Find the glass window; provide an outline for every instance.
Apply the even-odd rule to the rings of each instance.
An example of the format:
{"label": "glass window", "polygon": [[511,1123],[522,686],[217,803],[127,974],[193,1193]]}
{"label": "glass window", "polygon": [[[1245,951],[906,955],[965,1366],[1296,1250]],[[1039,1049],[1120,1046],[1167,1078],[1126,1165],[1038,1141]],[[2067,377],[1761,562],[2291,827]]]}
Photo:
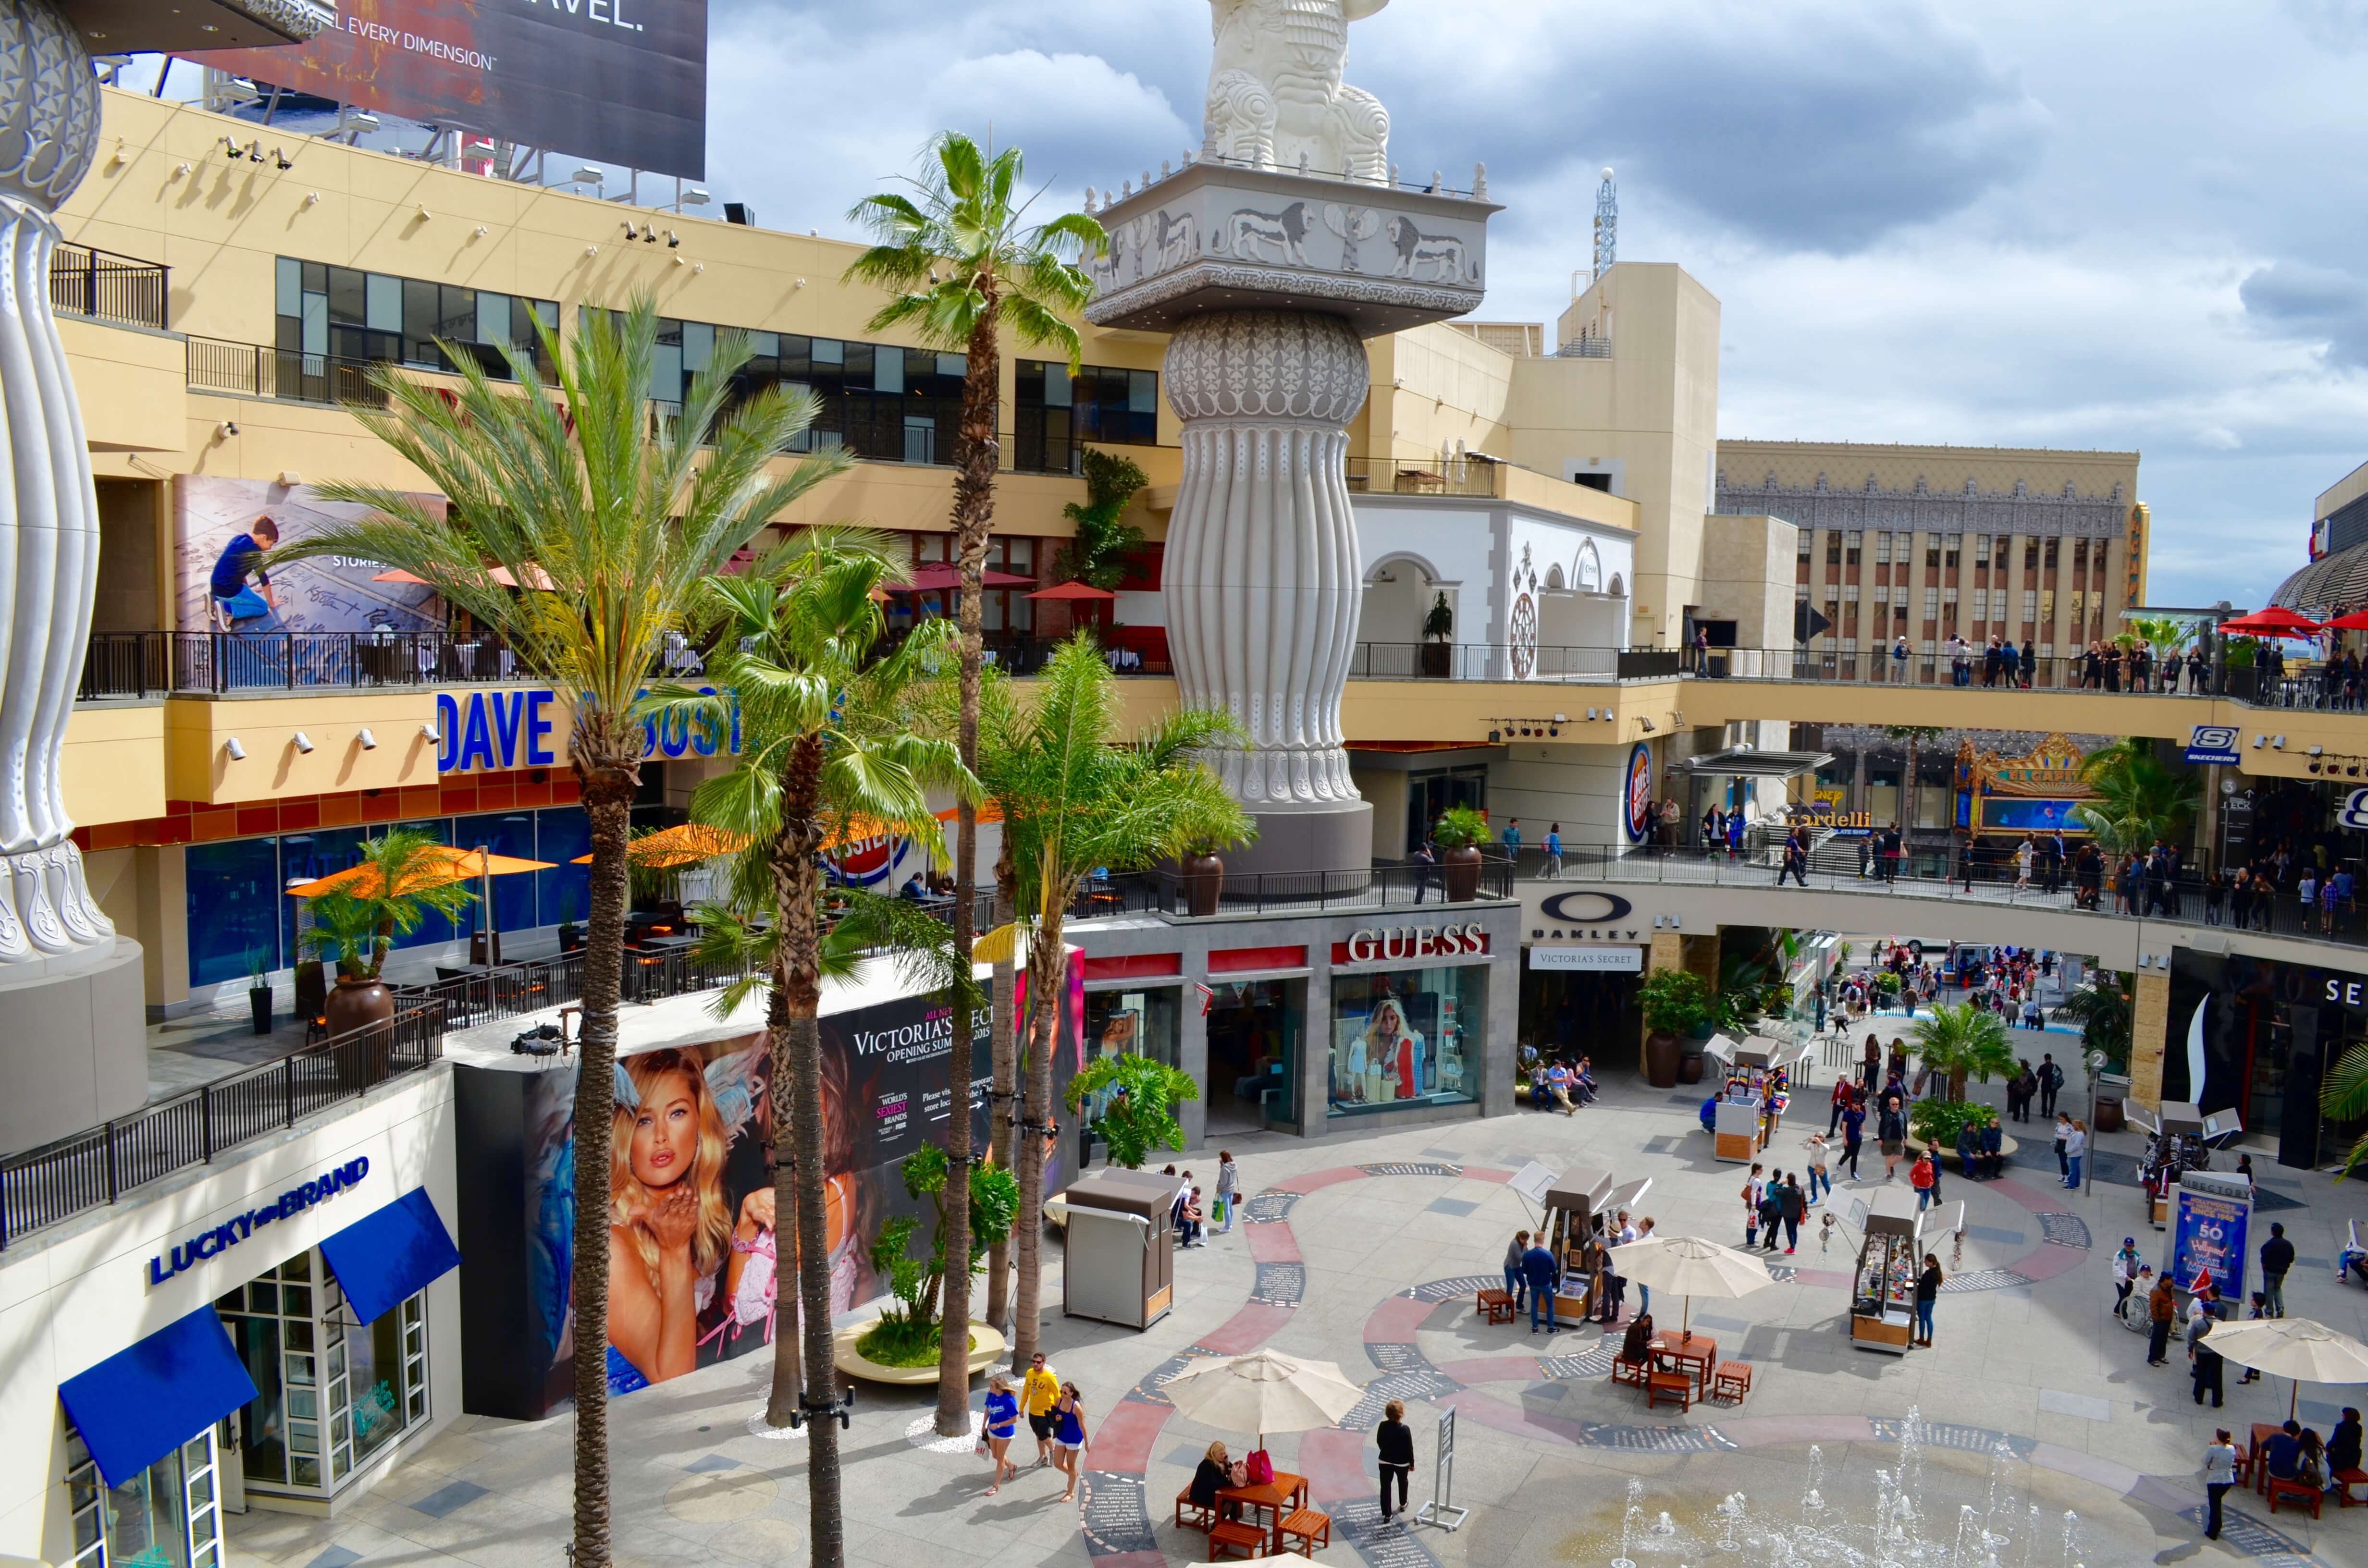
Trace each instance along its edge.
{"label": "glass window", "polygon": [[1965,538],[1963,534],[1948,536],[1946,554],[1946,566],[1952,570],[1959,566]]}
{"label": "glass window", "polygon": [[905,388],[905,353],[891,350],[873,354],[873,390],[885,394],[903,394]]}
{"label": "glass window", "polygon": [[[470,848],[484,844],[494,855],[527,859],[538,858],[535,814],[530,810],[454,818],[455,843]],[[492,879],[497,927],[512,933],[555,922],[538,920],[536,875],[513,874]],[[474,929],[484,926],[482,909],[473,909],[467,917]]]}
{"label": "glass window", "polygon": [[1301,979],[1213,983],[1206,1021],[1208,1079],[1205,1094],[1209,1134],[1267,1128],[1297,1129],[1302,1037],[1304,1032],[1308,983]]}
{"label": "glass window", "polygon": [[1861,561],[1863,533],[1860,530],[1849,530],[1845,541],[1845,564],[1859,565]]}
{"label": "glass window", "polygon": [[2038,595],[2036,590],[2025,589],[2022,593],[2022,604],[2021,619],[2027,625],[2031,624],[2036,617],[2038,605]]}
{"label": "glass window", "polygon": [[[367,835],[363,828],[318,829],[302,834],[283,835],[279,840],[281,885],[315,880],[356,865]],[[303,956],[298,942],[299,916],[308,909],[307,902],[284,896],[280,900],[281,950],[286,963],[292,964]],[[334,954],[324,952],[322,958],[333,958]]]}
{"label": "glass window", "polygon": [[1925,562],[1928,568],[1940,568],[1941,552],[1940,536],[1928,534],[1925,556]]}
{"label": "glass window", "polygon": [[552,869],[533,873],[539,915],[544,924],[557,925],[588,918],[590,866],[574,864],[575,858],[590,853],[588,816],[580,806],[537,811],[537,858],[552,863]]}
{"label": "glass window", "polygon": [[2051,571],[2057,569],[2059,562],[2059,551],[2060,540],[2051,536],[2044,542],[2044,566]]}
{"label": "glass window", "polygon": [[1335,977],[1328,1053],[1329,1116],[1365,1114],[1413,1105],[1470,1102],[1474,1096],[1482,1058],[1476,1044],[1485,1029],[1487,965],[1475,964]]}
{"label": "glass window", "polygon": [[1940,598],[1940,590],[1933,586],[1927,586],[1924,590],[1923,617],[1928,621],[1937,619],[1939,611]]}
{"label": "glass window", "polygon": [[1171,1067],[1180,1067],[1180,988],[1173,984],[1151,988],[1088,992],[1085,997],[1087,1038],[1094,1042],[1094,1055],[1102,1056],[1131,1052],[1151,1058]]}
{"label": "glass window", "polygon": [[1835,530],[1826,530],[1826,561],[1828,565],[1839,565],[1841,559],[1841,534]]}
{"label": "glass window", "polygon": [[404,325],[404,279],[388,275],[367,274],[361,275],[366,289],[367,305],[360,323],[374,330],[400,333]]}
{"label": "glass window", "polygon": [[1892,534],[1888,531],[1877,531],[1875,535],[1875,562],[1879,564],[1888,564],[1892,558]]}
{"label": "glass window", "polygon": [[276,839],[264,838],[190,845],[186,851],[186,898],[190,984],[206,986],[247,976],[250,954],[260,954],[268,970],[283,967],[279,943],[281,893]]}
{"label": "glass window", "polygon": [[1814,529],[1804,528],[1796,530],[1796,554],[1799,562],[1808,562],[1812,554],[1814,536]]}
{"label": "glass window", "polygon": [[275,312],[282,316],[296,316],[302,314],[302,265],[297,258],[277,257],[275,275]]}
{"label": "glass window", "polygon": [[713,360],[716,329],[712,324],[686,321],[681,326],[682,369],[688,377],[709,369]]}

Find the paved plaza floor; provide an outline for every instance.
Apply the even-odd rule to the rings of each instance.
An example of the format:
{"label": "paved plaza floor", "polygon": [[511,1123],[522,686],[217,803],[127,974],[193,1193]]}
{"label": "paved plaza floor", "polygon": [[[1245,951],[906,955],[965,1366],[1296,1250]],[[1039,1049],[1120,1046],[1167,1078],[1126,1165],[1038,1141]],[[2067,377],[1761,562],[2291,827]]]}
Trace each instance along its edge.
{"label": "paved plaza floor", "polygon": [[[1936,1314],[1936,1346],[1901,1358],[1853,1349],[1844,1320],[1854,1232],[1774,1258],[1781,1282],[1740,1300],[1696,1302],[1691,1324],[1756,1371],[1745,1402],[1647,1412],[1638,1392],[1608,1380],[1611,1343],[1591,1324],[1548,1335],[1478,1321],[1472,1297],[1532,1214],[1505,1183],[1527,1160],[1654,1178],[1644,1206],[1660,1231],[1741,1244],[1740,1167],[1715,1162],[1695,1119],[1701,1091],[1659,1092],[1627,1079],[1574,1118],[1538,1113],[1317,1142],[1262,1136],[1235,1145],[1251,1200],[1235,1230],[1178,1257],[1175,1311],[1146,1334],[1059,1317],[1058,1247],[1052,1248],[1044,1338],[1056,1369],[1083,1387],[1092,1432],[1082,1503],[1061,1506],[1057,1473],[1032,1470],[989,1499],[984,1460],[924,1448],[928,1395],[865,1388],[846,1441],[849,1561],[896,1568],[938,1562],[1149,1568],[1205,1559],[1204,1539],[1172,1526],[1173,1500],[1209,1440],[1247,1441],[1182,1419],[1157,1392],[1181,1355],[1273,1348],[1337,1362],[1370,1396],[1340,1428],[1271,1438],[1277,1465],[1305,1475],[1337,1528],[1322,1561],[1384,1565],[1609,1562],[1621,1554],[1632,1478],[1641,1487],[1625,1555],[1644,1568],[1767,1561],[1719,1548],[1739,1533],[1716,1509],[1737,1491],[1753,1515],[1795,1521],[1814,1483],[1843,1540],[1867,1539],[1883,1471],[1920,1472],[1914,1535],[1944,1543],[1937,1562],[1978,1568],[1992,1550],[2001,1566],[2231,1560],[2368,1565],[2368,1509],[2305,1516],[2235,1491],[2224,1540],[2201,1540],[2201,1458],[2212,1426],[2283,1418],[2291,1384],[2230,1382],[2225,1412],[2193,1404],[2181,1355],[2165,1370],[2145,1366],[2145,1340],[2114,1321],[2108,1256],[2126,1233],[2157,1257],[2164,1236],[2141,1223],[2133,1135],[2107,1136],[2093,1193],[2065,1190],[2037,1120],[2026,1153],[1999,1182],[1945,1181],[1943,1199],[1968,1200],[1967,1229]],[[756,1355],[625,1397],[613,1406],[617,1557],[629,1567],[799,1562],[807,1551],[803,1443],[751,1436],[769,1362]],[[536,1424],[462,1417],[333,1521],[253,1511],[231,1525],[235,1556],[296,1568],[453,1562],[495,1568],[559,1568],[569,1511],[569,1420]],[[2279,1167],[2258,1153],[2265,1224],[2283,1219],[2302,1256],[2287,1288],[2288,1311],[2368,1337],[2368,1293],[2334,1278],[2345,1221],[2368,1212],[2368,1187]],[[1429,1498],[1438,1413],[1457,1411],[1453,1501],[1473,1510],[1460,1531],[1382,1525],[1376,1514],[1372,1426],[1385,1397],[1406,1398],[1417,1437],[1416,1504]],[[2304,1387],[2301,1413],[2324,1434],[2353,1392]],[[1796,1114],[1768,1158],[1791,1168],[1811,1119]],[[1882,1186],[1879,1155],[1835,1197]],[[1679,1301],[1655,1301],[1656,1322],[1673,1323]],[[1212,1176],[1214,1152],[1181,1162]],[[1822,1130],[1825,1095],[1804,1094]]]}

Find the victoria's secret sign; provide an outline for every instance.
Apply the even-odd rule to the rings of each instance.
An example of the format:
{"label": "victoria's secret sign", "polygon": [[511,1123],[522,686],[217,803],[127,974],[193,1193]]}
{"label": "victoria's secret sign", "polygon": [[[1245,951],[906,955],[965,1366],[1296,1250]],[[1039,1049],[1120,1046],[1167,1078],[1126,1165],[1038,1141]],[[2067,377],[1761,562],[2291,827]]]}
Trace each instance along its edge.
{"label": "victoria's secret sign", "polygon": [[1460,925],[1359,929],[1346,941],[1333,944],[1333,964],[1360,964],[1440,957],[1485,954],[1489,951],[1487,934],[1479,923]]}

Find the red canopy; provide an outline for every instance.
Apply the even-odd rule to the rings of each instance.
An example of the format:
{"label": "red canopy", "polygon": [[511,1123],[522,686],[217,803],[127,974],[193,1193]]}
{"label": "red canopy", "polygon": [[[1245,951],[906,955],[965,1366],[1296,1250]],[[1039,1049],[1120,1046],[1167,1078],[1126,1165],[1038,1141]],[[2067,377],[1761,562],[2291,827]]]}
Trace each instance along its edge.
{"label": "red canopy", "polygon": [[1075,581],[1070,581],[1023,596],[1031,600],[1110,601],[1115,599],[1116,593]]}
{"label": "red canopy", "polygon": [[2368,610],[2360,610],[2342,616],[2325,623],[2324,630],[2349,631],[2368,631]]}
{"label": "red canopy", "polygon": [[2221,631],[2255,636],[2285,637],[2304,637],[2320,631],[2320,625],[2283,607],[2271,607],[2256,612],[2221,623],[2218,628]]}
{"label": "red canopy", "polygon": [[[916,572],[909,582],[883,585],[892,594],[916,594],[959,590],[962,585],[958,568],[945,563],[931,563]],[[1032,585],[1035,579],[989,569],[983,572],[982,585],[990,588]]]}

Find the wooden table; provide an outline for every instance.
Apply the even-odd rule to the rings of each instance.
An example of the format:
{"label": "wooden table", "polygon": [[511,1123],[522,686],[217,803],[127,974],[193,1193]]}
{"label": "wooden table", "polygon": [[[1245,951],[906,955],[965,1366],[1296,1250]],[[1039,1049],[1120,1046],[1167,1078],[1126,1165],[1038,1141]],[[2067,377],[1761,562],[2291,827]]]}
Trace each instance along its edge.
{"label": "wooden table", "polygon": [[1657,1335],[1648,1345],[1657,1363],[1663,1359],[1679,1364],[1675,1369],[1686,1370],[1695,1379],[1699,1396],[1706,1396],[1711,1374],[1716,1359],[1716,1341],[1709,1335],[1696,1334],[1683,1342],[1670,1336]]}
{"label": "wooden table", "polygon": [[2246,1457],[2250,1469],[2252,1488],[2258,1494],[2266,1495],[2268,1473],[2266,1468],[2265,1447],[2267,1442],[2283,1431],[2283,1423],[2256,1423],[2250,1426],[2250,1445]]}
{"label": "wooden table", "polygon": [[[1268,1531],[1270,1554],[1281,1552],[1280,1525],[1287,1511],[1305,1505],[1309,1484],[1306,1477],[1278,1470],[1271,1483],[1221,1489],[1217,1494],[1220,1505],[1233,1502],[1247,1510],[1257,1510],[1260,1516],[1258,1527]],[[1263,1517],[1270,1512],[1272,1517],[1269,1521]]]}

